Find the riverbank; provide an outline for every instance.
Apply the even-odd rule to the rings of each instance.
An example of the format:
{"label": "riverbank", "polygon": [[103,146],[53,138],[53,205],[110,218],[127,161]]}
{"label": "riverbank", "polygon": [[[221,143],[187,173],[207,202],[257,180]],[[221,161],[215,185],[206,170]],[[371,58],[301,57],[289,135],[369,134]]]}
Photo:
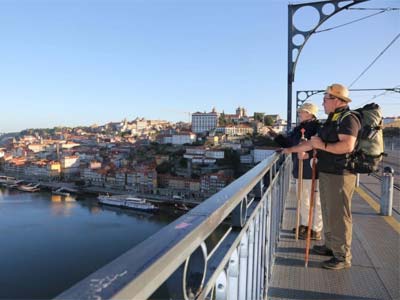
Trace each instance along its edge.
{"label": "riverbank", "polygon": [[[15,178],[18,180],[22,180],[26,181],[35,185],[40,183],[40,188],[46,190],[51,191],[56,190],[60,188],[64,190],[72,193],[81,194],[86,195],[84,194],[99,196],[97,195],[103,194],[118,195],[131,194],[137,197],[146,199],[147,201],[152,202],[158,204],[165,204],[173,206],[176,204],[183,204],[189,207],[193,207],[201,203],[203,201],[191,199],[173,199],[173,197],[165,195],[148,194],[133,192],[134,191],[116,189],[103,187],[93,186],[78,186],[73,183],[69,182],[50,182],[44,181],[32,180],[32,178],[20,177],[22,178]],[[8,175],[1,173],[0,172],[0,176],[8,176]]]}

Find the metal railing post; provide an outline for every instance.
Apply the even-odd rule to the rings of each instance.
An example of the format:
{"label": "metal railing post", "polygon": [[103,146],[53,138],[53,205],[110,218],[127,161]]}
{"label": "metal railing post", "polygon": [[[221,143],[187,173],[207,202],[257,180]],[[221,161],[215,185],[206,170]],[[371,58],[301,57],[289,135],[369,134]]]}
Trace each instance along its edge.
{"label": "metal railing post", "polygon": [[247,276],[248,276],[247,272],[248,264],[247,265],[248,257],[248,235],[249,234],[245,233],[242,238],[242,240],[240,244],[239,257],[240,261],[239,266],[240,270],[239,275],[239,295],[238,299],[241,300],[246,300],[246,288]]}
{"label": "metal railing post", "polygon": [[239,258],[237,249],[236,249],[231,256],[229,263],[227,272],[228,278],[228,289],[227,296],[228,294],[228,299],[233,300],[237,300],[238,298],[238,294],[239,290],[238,286],[239,278]]}
{"label": "metal railing post", "polygon": [[392,214],[393,192],[393,181],[394,183],[393,175],[394,171],[393,168],[389,167],[385,167],[384,170],[382,178],[381,193],[381,197],[380,214],[386,216],[391,216]]}
{"label": "metal railing post", "polygon": [[249,227],[249,233],[248,231],[249,237],[249,242],[248,244],[249,248],[248,255],[249,253],[248,262],[248,269],[247,273],[248,275],[247,288],[247,292],[246,294],[247,300],[252,300],[253,298],[253,270],[254,249],[254,221],[251,221],[251,223]]}

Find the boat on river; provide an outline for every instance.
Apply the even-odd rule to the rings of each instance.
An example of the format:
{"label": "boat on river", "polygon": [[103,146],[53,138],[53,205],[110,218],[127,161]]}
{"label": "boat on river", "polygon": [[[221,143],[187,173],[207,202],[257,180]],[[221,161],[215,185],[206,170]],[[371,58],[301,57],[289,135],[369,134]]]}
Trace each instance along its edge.
{"label": "boat on river", "polygon": [[23,182],[23,180],[17,180],[16,178],[7,176],[0,176],[0,186],[3,186],[8,188],[12,188],[17,187],[17,185]]}
{"label": "boat on river", "polygon": [[40,184],[32,185],[34,184],[26,184],[28,185],[22,184],[18,184],[16,188],[20,191],[29,192],[35,192],[40,191],[40,187],[39,189]]}
{"label": "boat on river", "polygon": [[62,188],[58,188],[60,189],[53,190],[52,193],[53,194],[55,195],[66,196],[66,197],[72,195],[68,192],[64,191],[64,189]]}
{"label": "boat on river", "polygon": [[115,206],[119,207],[128,208],[141,211],[152,212],[156,211],[160,208],[152,204],[147,202],[145,199],[132,196],[128,195],[116,195],[112,196],[106,195],[99,195],[98,198],[99,203],[107,205]]}
{"label": "boat on river", "polygon": [[183,203],[175,203],[174,206],[174,208],[181,211],[185,211],[186,212],[190,210],[190,208]]}

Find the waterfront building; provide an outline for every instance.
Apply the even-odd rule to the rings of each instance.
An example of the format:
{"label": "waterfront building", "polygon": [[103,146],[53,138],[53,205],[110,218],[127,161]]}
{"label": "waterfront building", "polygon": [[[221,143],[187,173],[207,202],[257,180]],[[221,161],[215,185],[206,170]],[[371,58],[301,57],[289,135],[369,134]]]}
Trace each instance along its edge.
{"label": "waterfront building", "polygon": [[157,177],[157,172],[154,166],[141,165],[136,167],[132,170],[127,171],[126,178],[126,188],[137,192],[146,193],[153,193],[156,188],[158,184]]}
{"label": "waterfront building", "polygon": [[201,191],[204,196],[210,196],[216,193],[222,189],[234,179],[230,176],[226,176],[223,172],[217,172],[219,173],[208,174],[201,176]]}
{"label": "waterfront building", "polygon": [[81,179],[83,179],[84,180],[86,185],[91,186],[96,186],[103,187],[105,182],[105,179],[106,171],[100,168],[94,169],[88,168],[84,168],[81,174]]}
{"label": "waterfront building", "polygon": [[115,187],[120,188],[125,188],[125,187],[127,183],[127,170],[124,168],[120,169],[118,169],[115,173]]}
{"label": "waterfront building", "polygon": [[164,194],[175,195],[184,195],[188,197],[196,197],[196,198],[200,196],[200,179],[189,178],[177,176],[175,176],[168,174],[158,174],[159,185],[162,190]]}
{"label": "waterfront building", "polygon": [[5,162],[4,166],[4,170],[5,174],[19,178],[24,176],[25,172],[26,158],[20,157],[16,158],[14,158],[10,160]]}
{"label": "waterfront building", "polygon": [[75,155],[70,155],[72,156],[65,156],[60,159],[61,167],[61,176],[65,179],[67,180],[72,179],[77,176],[79,177],[80,171],[79,166],[80,168],[80,161],[79,156]]}
{"label": "waterfront building", "polygon": [[55,161],[40,160],[38,161],[30,162],[25,164],[25,169],[24,173],[25,177],[29,178],[33,178],[36,180],[41,180],[45,181],[58,180],[60,177],[61,170],[61,166],[59,162]]}

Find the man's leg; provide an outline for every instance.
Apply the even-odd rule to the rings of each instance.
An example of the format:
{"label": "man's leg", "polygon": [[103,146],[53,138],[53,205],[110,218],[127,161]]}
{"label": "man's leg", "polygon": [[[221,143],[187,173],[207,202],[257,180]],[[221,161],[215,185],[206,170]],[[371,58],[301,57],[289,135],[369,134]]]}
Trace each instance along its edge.
{"label": "man's leg", "polygon": [[351,267],[351,252],[352,230],[351,200],[355,187],[356,175],[349,174],[347,175],[330,175],[330,183],[329,190],[330,188],[329,207],[329,225],[331,229],[331,249],[333,253],[333,258],[327,261],[323,262],[322,266],[325,268],[337,270]]}
{"label": "man's leg", "polygon": [[331,222],[330,224],[332,228],[332,249],[334,256],[340,260],[343,260],[349,263],[351,262],[352,223],[351,206],[351,200],[355,187],[356,175],[352,174],[345,175],[336,175],[333,180],[338,187],[336,201],[332,201],[331,206]]}

